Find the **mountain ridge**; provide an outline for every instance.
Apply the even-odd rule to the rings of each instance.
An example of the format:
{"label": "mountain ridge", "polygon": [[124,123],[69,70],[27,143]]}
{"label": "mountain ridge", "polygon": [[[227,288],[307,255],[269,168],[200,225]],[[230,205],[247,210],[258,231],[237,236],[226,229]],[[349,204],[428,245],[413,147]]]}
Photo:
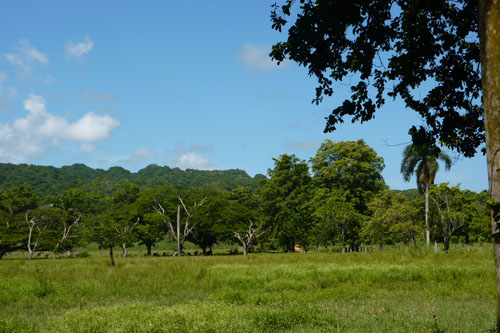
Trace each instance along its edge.
{"label": "mountain ridge", "polygon": [[136,172],[132,172],[120,166],[113,166],[107,170],[89,167],[81,163],[76,163],[72,165],[59,167],[24,164],[0,163],[0,191],[15,186],[26,184],[30,185],[34,191],[42,195],[59,194],[70,188],[81,188],[89,192],[94,192],[104,195],[110,195],[120,182],[127,181],[138,185],[144,188],[166,185],[171,185],[183,188],[200,187],[208,187],[220,190],[230,190],[240,187],[247,187],[255,189],[259,186],[259,180],[265,178],[265,175],[258,174],[253,177],[249,176],[245,171],[240,169],[218,170],[205,170],[173,168],[151,164]]}

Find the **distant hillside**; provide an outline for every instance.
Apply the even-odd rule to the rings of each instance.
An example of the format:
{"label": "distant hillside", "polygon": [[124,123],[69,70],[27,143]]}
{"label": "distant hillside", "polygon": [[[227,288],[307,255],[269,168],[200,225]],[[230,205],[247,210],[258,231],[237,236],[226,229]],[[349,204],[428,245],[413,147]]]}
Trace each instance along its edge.
{"label": "distant hillside", "polygon": [[392,190],[393,192],[402,194],[411,200],[415,200],[422,199],[422,197],[419,193],[418,189],[409,189],[405,190]]}
{"label": "distant hillside", "polygon": [[258,188],[258,181],[266,176],[259,174],[252,178],[245,171],[236,169],[222,171],[218,170],[209,171],[188,169],[184,171],[178,168],[170,168],[166,166],[150,165],[135,174],[121,167],[113,167],[108,170],[90,168],[82,164],[76,164],[59,168],[48,166],[41,166],[22,164],[17,165],[8,163],[0,163],[0,192],[10,187],[28,183],[40,195],[59,194],[70,188],[81,188],[89,192],[95,192],[105,195],[111,194],[120,182],[125,181],[137,184],[144,188],[148,188],[163,185],[173,185],[186,188],[191,187],[208,187],[220,190],[229,190],[240,187],[249,187],[253,189]]}

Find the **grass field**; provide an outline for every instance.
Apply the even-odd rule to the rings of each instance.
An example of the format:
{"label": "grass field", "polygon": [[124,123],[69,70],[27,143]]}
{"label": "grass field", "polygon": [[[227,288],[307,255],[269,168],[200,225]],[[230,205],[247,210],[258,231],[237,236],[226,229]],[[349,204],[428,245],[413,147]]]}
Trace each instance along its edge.
{"label": "grass field", "polygon": [[12,259],[0,261],[0,332],[265,332],[282,331],[307,332],[487,332],[495,326],[495,275],[491,251],[473,251],[446,255],[413,251],[369,253],[251,254],[246,258],[239,256],[183,257],[143,257],[117,258],[117,266],[111,268],[108,257],[93,255],[87,258],[49,259],[32,260]]}

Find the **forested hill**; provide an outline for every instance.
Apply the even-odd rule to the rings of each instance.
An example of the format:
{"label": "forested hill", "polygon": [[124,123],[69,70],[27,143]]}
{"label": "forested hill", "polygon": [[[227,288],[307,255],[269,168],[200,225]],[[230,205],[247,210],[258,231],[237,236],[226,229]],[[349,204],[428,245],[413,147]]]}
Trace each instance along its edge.
{"label": "forested hill", "polygon": [[166,166],[150,165],[136,173],[131,172],[121,167],[113,167],[108,170],[90,168],[82,164],[76,164],[59,168],[48,166],[41,166],[21,164],[0,163],[0,191],[17,185],[26,184],[30,185],[34,191],[42,195],[60,194],[69,188],[80,188],[88,192],[94,192],[106,195],[113,193],[117,185],[123,181],[128,181],[139,185],[144,188],[148,188],[163,185],[173,185],[185,188],[196,187],[207,187],[222,190],[229,190],[240,187],[257,188],[259,180],[265,177],[259,174],[252,178],[245,171],[236,169],[222,171],[218,170],[209,171],[188,169],[184,171],[178,168],[170,168]]}

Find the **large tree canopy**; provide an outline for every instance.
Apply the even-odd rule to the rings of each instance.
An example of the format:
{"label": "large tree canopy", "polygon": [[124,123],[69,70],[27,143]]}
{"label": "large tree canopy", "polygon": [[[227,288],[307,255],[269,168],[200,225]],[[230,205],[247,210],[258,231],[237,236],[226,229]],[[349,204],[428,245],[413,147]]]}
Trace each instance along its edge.
{"label": "large tree canopy", "polygon": [[381,173],[384,167],[384,162],[382,157],[377,156],[377,153],[362,140],[354,141],[343,141],[335,143],[330,140],[325,140],[321,145],[316,154],[310,161],[312,165],[312,169],[315,183],[320,187],[330,189],[339,189],[345,192],[346,198],[362,213],[366,210],[366,204],[374,194],[385,188],[385,184],[382,177]]}
{"label": "large tree canopy", "polygon": [[351,89],[352,95],[333,109],[327,120],[325,132],[332,132],[345,116],[351,116],[353,121],[363,122],[373,118],[376,110],[384,104],[386,97],[402,98],[408,108],[415,110],[422,119],[422,125],[414,126],[409,130],[415,144],[424,142],[433,145],[439,142],[450,148],[455,149],[467,157],[473,156],[484,141],[484,119],[481,98],[481,79],[480,50],[478,34],[478,1],[466,0],[344,0],[300,0],[298,15],[293,5],[296,0],[286,0],[282,6],[275,4],[271,14],[272,28],[279,31],[288,26],[289,19],[296,19],[289,28],[287,41],[274,44],[271,56],[279,61],[288,58],[309,69],[309,74],[318,80],[314,102],[319,103],[323,98],[334,94],[334,82],[355,77]]}

